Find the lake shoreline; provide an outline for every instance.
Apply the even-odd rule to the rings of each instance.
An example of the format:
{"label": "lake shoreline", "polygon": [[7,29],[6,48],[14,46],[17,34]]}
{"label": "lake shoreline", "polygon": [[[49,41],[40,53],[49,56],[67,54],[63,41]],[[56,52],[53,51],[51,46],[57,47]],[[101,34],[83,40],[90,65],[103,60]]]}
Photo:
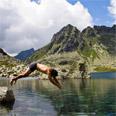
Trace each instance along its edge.
{"label": "lake shoreline", "polygon": [[[35,79],[40,80],[50,80],[48,78],[44,78],[34,77],[29,77],[25,78],[22,78],[18,80],[34,80],[32,79],[37,80]],[[64,78],[60,77],[62,78],[56,78],[59,80],[64,80],[77,79],[92,79],[90,77],[86,78],[77,77],[76,79],[76,77],[70,78]],[[11,78],[1,77],[0,78],[2,80],[9,80]]]}
{"label": "lake shoreline", "polygon": [[[72,77],[65,77],[63,76],[55,77],[59,80],[65,80],[69,79],[67,80],[72,79],[85,79],[98,78],[104,78],[104,74],[106,77],[107,78],[116,78],[116,72],[92,72],[88,74],[86,78],[81,78],[80,75],[77,75],[77,78],[76,76]],[[32,79],[33,81],[33,79],[44,80],[49,80],[46,75],[46,78],[45,76],[41,77],[43,76],[38,77],[40,76],[31,76],[29,77],[23,78],[20,80],[24,79],[22,80],[28,80]],[[0,79],[8,79],[8,80],[12,77],[0,77]]]}

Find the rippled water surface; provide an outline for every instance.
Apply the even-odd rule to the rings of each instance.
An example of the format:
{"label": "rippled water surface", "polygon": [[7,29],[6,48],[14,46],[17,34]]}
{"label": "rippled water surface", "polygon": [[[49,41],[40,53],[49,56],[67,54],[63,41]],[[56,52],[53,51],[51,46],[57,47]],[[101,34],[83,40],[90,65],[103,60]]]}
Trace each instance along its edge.
{"label": "rippled water surface", "polygon": [[9,80],[5,80],[1,79],[0,82],[0,86],[8,86],[11,90],[12,88],[16,99],[14,104],[9,106],[1,106],[0,104],[0,116],[90,116],[88,115],[95,116],[115,116],[116,114],[116,80],[114,79],[82,79],[84,80],[78,79],[66,80],[62,81],[63,87],[62,91],[58,89],[54,86],[47,80],[32,79],[28,78],[28,79],[19,80],[16,84],[16,85],[11,88],[9,84]]}

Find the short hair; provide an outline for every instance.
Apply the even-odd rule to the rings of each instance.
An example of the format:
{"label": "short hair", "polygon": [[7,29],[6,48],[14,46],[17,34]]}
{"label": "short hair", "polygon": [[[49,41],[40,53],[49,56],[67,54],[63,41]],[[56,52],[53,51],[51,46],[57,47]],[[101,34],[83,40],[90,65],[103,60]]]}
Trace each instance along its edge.
{"label": "short hair", "polygon": [[58,76],[58,71],[57,71],[54,69],[52,69],[51,72],[51,76],[55,77]]}

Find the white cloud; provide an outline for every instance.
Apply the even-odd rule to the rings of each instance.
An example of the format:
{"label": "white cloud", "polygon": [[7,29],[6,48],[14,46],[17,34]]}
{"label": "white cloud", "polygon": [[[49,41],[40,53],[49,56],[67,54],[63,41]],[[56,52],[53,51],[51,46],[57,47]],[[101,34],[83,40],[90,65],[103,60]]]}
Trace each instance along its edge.
{"label": "white cloud", "polygon": [[41,47],[47,44],[51,39],[53,34],[60,30],[62,27],[68,24],[73,24],[71,25],[77,26],[77,28],[81,30],[86,27],[92,25],[92,17],[89,13],[87,9],[79,2],[78,2],[74,5],[69,4],[66,0],[41,0],[40,4],[36,4],[36,2],[31,2],[31,0],[0,0],[0,47],[4,48],[7,51],[11,54],[14,54],[21,51],[21,50],[25,50],[33,47],[34,48],[36,49]]}
{"label": "white cloud", "polygon": [[116,23],[116,0],[111,0],[110,5],[108,8],[109,12],[110,12],[114,19],[114,23]]}

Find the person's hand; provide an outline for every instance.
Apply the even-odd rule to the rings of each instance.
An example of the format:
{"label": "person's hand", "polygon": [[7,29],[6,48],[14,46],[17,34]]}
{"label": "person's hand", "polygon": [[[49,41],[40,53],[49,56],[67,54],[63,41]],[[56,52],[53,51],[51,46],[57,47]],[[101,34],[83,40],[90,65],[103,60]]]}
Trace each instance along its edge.
{"label": "person's hand", "polygon": [[62,89],[62,86],[60,85],[57,87],[60,89]]}
{"label": "person's hand", "polygon": [[11,78],[10,81],[11,86],[16,83],[17,79],[15,78]]}

